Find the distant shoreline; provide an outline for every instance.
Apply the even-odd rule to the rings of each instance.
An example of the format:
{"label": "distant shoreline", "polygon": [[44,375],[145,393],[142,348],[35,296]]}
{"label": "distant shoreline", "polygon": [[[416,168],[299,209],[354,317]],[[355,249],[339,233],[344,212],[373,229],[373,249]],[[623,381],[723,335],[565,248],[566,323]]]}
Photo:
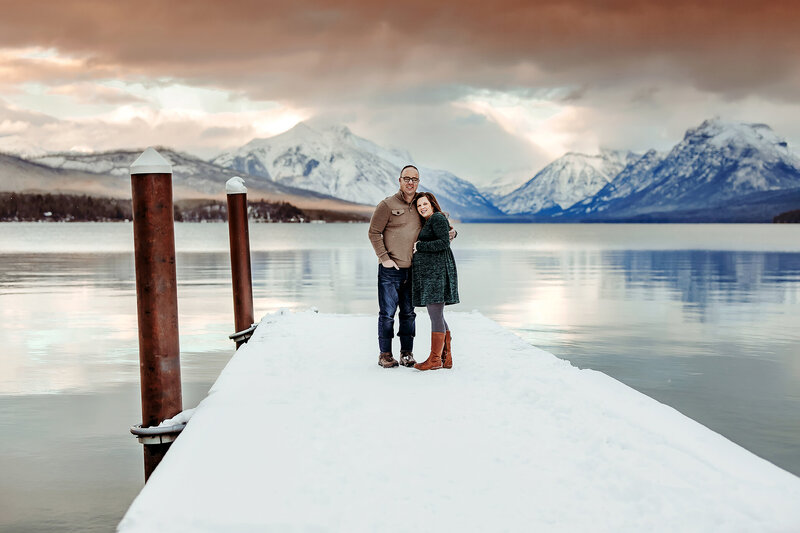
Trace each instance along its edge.
{"label": "distant shoreline", "polygon": [[[0,192],[0,222],[124,222],[133,220],[131,200],[127,199],[75,194],[53,194]],[[770,218],[765,216],[751,217],[732,214],[727,216],[713,210],[682,213],[656,213],[625,218],[591,219],[579,220],[571,219],[559,220],[554,217],[518,216],[510,215],[502,218],[460,217],[458,223],[527,224],[535,223],[556,224],[675,224],[800,223],[800,209],[785,212]],[[301,209],[289,202],[270,202],[260,199],[252,199],[248,201],[249,220],[258,223],[338,223],[369,222],[369,217],[363,213],[318,209]],[[227,222],[227,205],[223,201],[207,199],[185,199],[174,202],[175,222]]]}
{"label": "distant shoreline", "polygon": [[[0,192],[0,222],[124,222],[133,220],[131,200],[126,199],[70,194],[51,194]],[[263,223],[363,222],[368,222],[368,217],[362,214],[318,209],[301,209],[287,202],[269,202],[259,199],[248,201],[249,219],[254,222]],[[174,221],[179,222],[227,222],[227,206],[225,202],[205,199],[187,199],[174,202]]]}

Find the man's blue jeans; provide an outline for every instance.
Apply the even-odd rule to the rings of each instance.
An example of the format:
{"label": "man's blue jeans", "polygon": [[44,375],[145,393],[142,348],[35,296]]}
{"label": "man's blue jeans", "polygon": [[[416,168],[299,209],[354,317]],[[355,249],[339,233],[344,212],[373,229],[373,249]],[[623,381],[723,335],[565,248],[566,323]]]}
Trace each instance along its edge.
{"label": "man's blue jeans", "polygon": [[401,351],[412,351],[415,332],[415,320],[416,316],[412,302],[411,268],[386,268],[379,264],[378,269],[378,294],[379,308],[378,331],[379,348],[381,352],[391,352],[392,342],[394,335],[394,317],[399,307],[399,328],[398,335],[400,339]]}

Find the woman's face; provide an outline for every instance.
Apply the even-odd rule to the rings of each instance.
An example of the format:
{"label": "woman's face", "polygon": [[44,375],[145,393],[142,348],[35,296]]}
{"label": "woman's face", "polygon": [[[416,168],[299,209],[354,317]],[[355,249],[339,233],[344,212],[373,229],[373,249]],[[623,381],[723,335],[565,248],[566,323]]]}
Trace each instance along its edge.
{"label": "woman's face", "polygon": [[422,217],[426,218],[430,217],[433,213],[433,209],[428,198],[422,195],[417,201],[417,208],[419,213]]}

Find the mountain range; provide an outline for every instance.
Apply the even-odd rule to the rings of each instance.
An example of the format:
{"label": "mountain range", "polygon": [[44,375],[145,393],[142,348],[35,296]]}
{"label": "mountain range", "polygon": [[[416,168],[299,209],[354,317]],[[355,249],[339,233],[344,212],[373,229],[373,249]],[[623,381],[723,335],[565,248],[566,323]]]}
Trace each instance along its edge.
{"label": "mountain range", "polygon": [[764,124],[749,124],[726,122],[717,119],[708,121],[686,132],[685,138],[664,155],[651,150],[620,172],[615,179],[597,193],[555,216],[568,219],[591,220],[635,220],[692,221],[698,219],[726,221],[732,220],[753,221],[765,218],[764,208],[771,213],[767,220],[797,203],[792,199],[800,189],[800,158],[789,150],[787,143]]}
{"label": "mountain range", "polygon": [[[85,194],[121,198],[129,198],[131,194],[130,165],[141,154],[141,150],[122,150],[118,151],[95,153],[54,153],[27,159],[7,154],[0,154],[0,191],[78,194]],[[225,183],[236,173],[193,156],[165,148],[158,148],[159,153],[173,166],[173,195],[175,200],[201,199],[219,199],[224,197]],[[326,210],[361,214],[367,218],[372,210],[367,206],[345,201],[319,192],[296,188],[246,173],[237,173],[245,178],[250,198],[258,198],[273,202],[287,202],[304,209]]]}
{"label": "mountain range", "polygon": [[[270,138],[254,140],[237,150],[222,154],[213,160],[214,164],[295,187],[324,193],[341,199],[373,206],[399,189],[398,179],[401,167],[415,162],[407,152],[388,149],[353,134],[347,127],[339,126],[316,129],[302,122],[286,132]],[[448,172],[417,165],[421,176],[420,189],[434,192],[450,214],[458,218],[467,216],[488,217],[502,217],[503,213],[471,183]]]}
{"label": "mountain range", "polygon": [[611,182],[626,167],[640,158],[635,153],[605,150],[596,156],[570,152],[546,166],[530,180],[516,189],[496,199],[496,204],[504,213],[513,215],[523,213],[559,212],[586,198],[591,197]]}
{"label": "mountain range", "polygon": [[[566,153],[514,188],[506,182],[481,190],[453,173],[417,164],[421,177],[420,190],[434,191],[444,209],[454,217],[466,221],[614,222],[621,221],[742,222],[769,221],[778,213],[798,208],[800,196],[800,159],[768,126],[711,119],[692,129],[670,151],[639,153],[603,150],[598,154]],[[380,200],[397,191],[399,168],[415,162],[408,152],[386,148],[358,136],[344,126],[316,127],[302,122],[286,132],[266,139],[255,139],[240,148],[222,154],[209,161],[163,147],[158,151],[172,164],[175,198],[221,198],[225,181],[235,174],[244,177],[251,197],[293,203],[299,207],[357,212],[367,216]],[[0,153],[0,191],[84,193],[118,197],[130,197],[129,167],[141,149],[98,153],[55,153],[28,159]]]}

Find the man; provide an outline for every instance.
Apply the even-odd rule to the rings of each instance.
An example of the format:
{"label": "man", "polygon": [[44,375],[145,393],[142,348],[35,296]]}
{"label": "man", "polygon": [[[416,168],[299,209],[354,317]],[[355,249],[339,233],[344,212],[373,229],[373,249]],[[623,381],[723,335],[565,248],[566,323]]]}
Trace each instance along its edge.
{"label": "man", "polygon": [[[419,171],[414,165],[407,165],[401,171],[399,180],[400,190],[394,195],[386,198],[377,205],[371,219],[368,232],[371,243],[380,262],[378,276],[379,317],[378,321],[379,365],[385,368],[395,367],[399,364],[411,368],[415,363],[413,355],[413,343],[415,332],[415,315],[411,294],[411,278],[412,250],[422,225],[414,201],[419,183]],[[394,336],[394,317],[399,308],[400,363],[392,356],[392,340]],[[454,238],[456,230],[450,229],[450,239]]]}

